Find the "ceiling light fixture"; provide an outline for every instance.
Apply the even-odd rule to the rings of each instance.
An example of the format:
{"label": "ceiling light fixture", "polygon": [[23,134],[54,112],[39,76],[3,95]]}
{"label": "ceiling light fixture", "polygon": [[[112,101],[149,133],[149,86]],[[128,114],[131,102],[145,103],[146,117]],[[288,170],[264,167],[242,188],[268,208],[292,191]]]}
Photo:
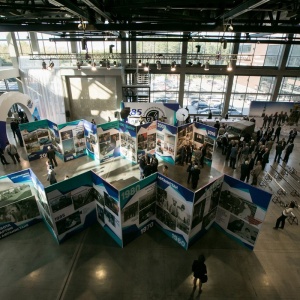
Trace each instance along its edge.
{"label": "ceiling light fixture", "polygon": [[97,70],[96,65],[96,64],[94,61],[91,65],[91,69],[92,71],[96,71]]}
{"label": "ceiling light fixture", "polygon": [[174,71],[172,72],[176,71],[176,63],[174,60],[171,64],[171,71]]}
{"label": "ceiling light fixture", "polygon": [[110,62],[111,61],[107,60],[106,65],[107,70],[108,70],[112,69],[110,67]]}
{"label": "ceiling light fixture", "polygon": [[204,69],[205,71],[209,71],[209,64],[208,60],[205,64]]}
{"label": "ceiling light fixture", "polygon": [[113,51],[113,47],[115,47],[112,43],[109,47],[109,53],[111,53],[112,55]]}
{"label": "ceiling light fixture", "polygon": [[54,67],[54,63],[50,60],[49,65],[47,69],[50,71],[52,71],[53,67]]}
{"label": "ceiling light fixture", "polygon": [[157,69],[157,70],[161,70],[161,62],[160,61],[156,61]]}
{"label": "ceiling light fixture", "polygon": [[99,66],[102,67],[103,65],[103,61],[101,59],[99,62]]}
{"label": "ceiling light fixture", "polygon": [[117,62],[115,61],[113,63],[115,68],[116,66],[117,68]]}
{"label": "ceiling light fixture", "polygon": [[138,62],[138,66],[141,67],[142,65],[142,61],[140,59]]}
{"label": "ceiling light fixture", "polygon": [[149,71],[149,65],[148,61],[147,61],[144,67],[144,71],[147,72]]}
{"label": "ceiling light fixture", "polygon": [[189,61],[191,62],[188,62],[189,67],[190,66],[193,66],[193,62]]}
{"label": "ceiling light fixture", "polygon": [[227,67],[227,71],[232,71],[232,63],[233,62],[229,61]]}

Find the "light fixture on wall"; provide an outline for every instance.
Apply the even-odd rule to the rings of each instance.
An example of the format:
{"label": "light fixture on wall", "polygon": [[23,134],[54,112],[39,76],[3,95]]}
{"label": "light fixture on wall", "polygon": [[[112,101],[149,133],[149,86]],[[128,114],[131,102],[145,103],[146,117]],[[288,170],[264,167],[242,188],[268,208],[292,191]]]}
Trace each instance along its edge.
{"label": "light fixture on wall", "polygon": [[227,71],[232,71],[232,64],[231,59],[228,63],[227,67]]}
{"label": "light fixture on wall", "polygon": [[189,61],[191,62],[188,62],[189,67],[190,66],[193,66],[193,62]]}
{"label": "light fixture on wall", "polygon": [[161,62],[160,61],[156,61],[157,69],[157,70],[161,70]]}
{"label": "light fixture on wall", "polygon": [[47,69],[47,66],[45,61],[43,61],[42,64],[42,69],[45,69],[43,70]]}
{"label": "light fixture on wall", "polygon": [[174,60],[171,64],[171,70],[172,72],[176,71],[176,63]]}
{"label": "light fixture on wall", "polygon": [[115,61],[113,63],[115,68],[116,66],[117,68],[117,62]]}
{"label": "light fixture on wall", "polygon": [[140,60],[138,60],[138,66],[141,67],[142,65],[142,61]]}
{"label": "light fixture on wall", "polygon": [[112,69],[110,67],[110,62],[111,61],[107,60],[106,65],[107,70],[108,70]]}
{"label": "light fixture on wall", "polygon": [[204,69],[205,71],[209,71],[209,64],[208,60],[205,64]]}
{"label": "light fixture on wall", "polygon": [[113,47],[114,47],[116,46],[112,44],[110,45],[109,46],[109,53],[113,53]]}
{"label": "light fixture on wall", "polygon": [[103,61],[101,59],[99,62],[99,66],[102,67],[103,65]]}
{"label": "light fixture on wall", "polygon": [[234,29],[232,24],[232,20],[231,19],[230,24],[228,27],[228,31],[233,31],[233,29]]}
{"label": "light fixture on wall", "polygon": [[94,71],[96,71],[97,70],[96,65],[95,61],[94,63],[93,61],[91,65],[91,70]]}

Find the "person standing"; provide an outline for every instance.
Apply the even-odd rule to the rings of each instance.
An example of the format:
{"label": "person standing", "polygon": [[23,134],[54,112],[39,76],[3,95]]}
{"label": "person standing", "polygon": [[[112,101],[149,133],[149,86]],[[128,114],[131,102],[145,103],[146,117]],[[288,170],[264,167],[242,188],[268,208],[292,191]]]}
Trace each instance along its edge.
{"label": "person standing", "polygon": [[262,170],[261,162],[259,161],[258,160],[256,165],[251,172],[252,178],[253,176],[251,185],[256,186],[257,184],[258,178]]}
{"label": "person standing", "polygon": [[277,137],[277,144],[279,142],[279,138],[281,130],[281,126],[280,125],[276,128],[274,138],[273,140],[274,142]]}
{"label": "person standing", "polygon": [[140,176],[140,180],[144,178],[144,169],[146,165],[146,159],[144,155],[143,155],[140,160],[139,163]]}
{"label": "person standing", "polygon": [[48,171],[48,180],[50,183],[50,185],[57,183],[56,176],[55,178],[56,173],[55,173],[53,168],[49,168]]}
{"label": "person standing", "polygon": [[193,261],[192,268],[194,278],[193,282],[194,286],[196,289],[197,281],[199,278],[199,295],[202,291],[202,284],[206,282],[207,282],[207,269],[205,263],[205,259],[204,255],[199,255],[198,259]]}
{"label": "person standing", "polygon": [[241,171],[240,180],[244,182],[248,174],[249,170],[249,163],[247,160],[245,161],[241,164]]}
{"label": "person standing", "polygon": [[233,169],[235,169],[236,160],[238,152],[238,146],[236,145],[233,147],[232,147],[230,155],[230,167]]}
{"label": "person standing", "polygon": [[149,161],[147,161],[147,163],[144,168],[143,175],[144,173],[144,178],[152,174],[153,172],[152,167]]}
{"label": "person standing", "polygon": [[8,142],[5,144],[7,145],[5,149],[5,150],[9,156],[10,156],[14,163],[15,165],[16,163],[17,160],[20,164],[20,159],[19,155],[17,151],[17,147],[15,145],[11,144]]}
{"label": "person standing", "polygon": [[19,127],[18,123],[14,118],[11,122],[10,126],[13,133],[14,138],[16,138],[16,131]]}
{"label": "person standing", "polygon": [[283,161],[286,163],[288,163],[289,157],[290,155],[293,151],[294,145],[292,141],[287,147],[285,153],[285,155]]}
{"label": "person standing", "polygon": [[54,149],[51,148],[51,146],[48,146],[47,157],[50,161],[53,167],[54,167],[54,163],[56,167],[58,166],[55,155],[55,153]]}
{"label": "person standing", "polygon": [[6,158],[5,158],[3,149],[0,147],[0,155],[1,163],[4,165],[8,165],[9,164],[6,160]]}
{"label": "person standing", "polygon": [[162,172],[164,176],[166,176],[167,178],[168,174],[168,167],[169,166],[165,165],[163,167],[163,172]]}
{"label": "person standing", "polygon": [[280,141],[276,147],[276,152],[274,160],[274,164],[276,161],[277,159],[277,163],[280,163],[280,160],[283,149],[283,147],[281,142]]}
{"label": "person standing", "polygon": [[191,176],[192,178],[191,177],[192,181],[192,188],[195,189],[196,189],[200,176],[200,169],[199,169],[197,164],[195,164],[192,171],[190,172],[192,172]]}
{"label": "person standing", "polygon": [[[273,227],[273,229],[277,229],[279,228],[284,229],[285,221],[285,220],[292,212],[295,206],[295,202],[293,201],[292,200],[288,207],[283,210],[281,216],[277,219],[275,227]],[[281,223],[281,227],[280,225]]]}
{"label": "person standing", "polygon": [[207,144],[208,143],[204,142],[201,152],[200,164],[202,167],[203,169],[204,165],[204,158],[206,157],[207,151]]}
{"label": "person standing", "polygon": [[290,142],[294,142],[294,140],[297,135],[297,129],[295,128],[289,132],[289,137],[287,143],[288,145],[289,143]]}
{"label": "person standing", "polygon": [[158,160],[155,156],[155,154],[153,154],[152,157],[151,161],[152,173],[158,172]]}
{"label": "person standing", "polygon": [[261,161],[262,167],[262,169],[263,171],[267,163],[269,163],[269,156],[270,152],[268,148],[265,148],[265,151],[263,155],[262,156],[262,163]]}

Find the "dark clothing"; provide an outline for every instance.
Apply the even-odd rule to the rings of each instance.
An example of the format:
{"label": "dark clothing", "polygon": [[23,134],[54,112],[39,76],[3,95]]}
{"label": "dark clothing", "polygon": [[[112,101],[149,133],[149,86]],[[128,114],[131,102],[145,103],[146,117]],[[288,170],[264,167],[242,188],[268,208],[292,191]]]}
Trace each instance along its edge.
{"label": "dark clothing", "polygon": [[283,148],[281,144],[278,144],[276,147],[276,153],[275,155],[274,162],[277,160],[278,163],[280,163],[281,153],[282,155]]}
{"label": "dark clothing", "polygon": [[236,158],[237,158],[238,151],[237,147],[233,147],[231,150],[230,157],[230,166],[231,168],[235,169]]}
{"label": "dark clothing", "polygon": [[185,146],[182,146],[180,152],[181,159],[180,162],[181,165],[185,165],[184,164],[186,157],[187,152]]}
{"label": "dark clothing", "polygon": [[297,135],[297,131],[291,130],[289,134],[289,139],[288,137],[287,145],[289,142],[293,142],[295,138]]}
{"label": "dark clothing", "polygon": [[152,158],[151,164],[152,168],[152,171],[153,173],[158,172],[158,162],[157,158]]}
{"label": "dark clothing", "polygon": [[265,152],[262,156],[261,164],[262,166],[262,170],[264,170],[266,164],[269,163],[269,156],[270,152],[269,151]]}
{"label": "dark clothing", "polygon": [[192,188],[195,189],[196,189],[200,176],[200,170],[198,168],[194,168],[192,171]]}
{"label": "dark clothing", "polygon": [[147,164],[144,168],[144,173],[143,171],[144,177],[146,177],[152,174],[152,166],[149,164]]}
{"label": "dark clothing", "polygon": [[4,165],[10,164],[6,161],[5,155],[4,157],[4,152],[2,148],[0,148],[0,155],[1,163]]}
{"label": "dark clothing", "polygon": [[204,158],[206,157],[207,149],[205,145],[202,149],[201,153],[200,164],[203,168],[204,165]]}
{"label": "dark clothing", "polygon": [[277,136],[277,144],[279,142],[279,138],[281,130],[281,128],[279,125],[275,131],[275,133],[273,141],[275,141],[275,140]]}
{"label": "dark clothing", "polygon": [[142,157],[140,160],[139,164],[140,174],[140,179],[143,179],[144,175],[144,169],[146,165],[145,158],[146,157]]}
{"label": "dark clothing", "polygon": [[50,149],[49,151],[48,149],[47,156],[47,157],[50,161],[53,166],[54,166],[54,163],[56,167],[58,165],[56,160],[55,153],[54,149]]}
{"label": "dark clothing", "polygon": [[[277,219],[276,223],[275,228],[279,228],[279,225],[281,229],[284,229],[285,224],[285,220],[287,217],[288,216],[284,216],[282,212],[282,215]],[[281,222],[281,227],[280,225]]]}
{"label": "dark clothing", "polygon": [[241,181],[245,181],[246,178],[249,172],[249,164],[243,163],[241,166],[241,174],[240,179]]}
{"label": "dark clothing", "polygon": [[10,125],[11,129],[13,133],[15,139],[16,131],[19,127],[18,123],[16,121],[12,121]]}
{"label": "dark clothing", "polygon": [[197,260],[196,260],[193,262],[192,269],[194,277],[200,279],[202,283],[203,280],[204,282],[203,278],[207,273],[207,269],[205,263]]}
{"label": "dark clothing", "polygon": [[294,146],[293,142],[292,144],[288,145],[286,149],[285,156],[283,160],[283,161],[287,163],[289,159],[289,157],[293,150]]}

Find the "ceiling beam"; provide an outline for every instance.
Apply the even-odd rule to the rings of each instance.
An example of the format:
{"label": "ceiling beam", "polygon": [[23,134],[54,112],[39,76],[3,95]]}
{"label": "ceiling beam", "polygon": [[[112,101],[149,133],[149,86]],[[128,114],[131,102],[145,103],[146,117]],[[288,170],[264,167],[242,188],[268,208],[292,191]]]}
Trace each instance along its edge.
{"label": "ceiling beam", "polygon": [[99,14],[101,16],[106,19],[110,22],[113,22],[113,20],[110,16],[110,15],[102,11],[99,7],[100,5],[98,3],[94,3],[97,1],[93,0],[94,1],[90,0],[83,0],[81,1],[88,5],[89,5],[89,7]]}
{"label": "ceiling beam", "polygon": [[[93,24],[87,24],[86,32],[91,31],[113,32],[114,31],[134,31],[167,32],[169,31],[174,32],[181,32],[185,31],[192,32],[223,32],[223,25],[204,25],[196,23],[188,23],[183,22],[181,23],[159,24],[144,23],[132,24]],[[20,25],[2,24],[0,22],[0,32],[36,31],[37,32],[74,32],[78,31],[78,24],[54,24]],[[253,25],[249,26],[245,25],[234,25],[234,32],[242,32],[277,33],[291,33],[300,34],[300,25],[294,26],[282,25],[275,28],[272,26],[261,26]]]}
{"label": "ceiling beam", "polygon": [[270,1],[271,0],[259,0],[261,1],[253,0],[248,0],[239,5],[222,15],[217,18],[226,19],[233,19],[243,14],[252,10],[257,7]]}
{"label": "ceiling beam", "polygon": [[54,0],[48,0],[49,2],[50,3],[58,7],[63,10],[67,11],[73,15],[77,15],[77,16],[87,20],[89,19],[89,17],[87,13],[76,5],[71,2],[67,0],[58,0],[60,1]]}

